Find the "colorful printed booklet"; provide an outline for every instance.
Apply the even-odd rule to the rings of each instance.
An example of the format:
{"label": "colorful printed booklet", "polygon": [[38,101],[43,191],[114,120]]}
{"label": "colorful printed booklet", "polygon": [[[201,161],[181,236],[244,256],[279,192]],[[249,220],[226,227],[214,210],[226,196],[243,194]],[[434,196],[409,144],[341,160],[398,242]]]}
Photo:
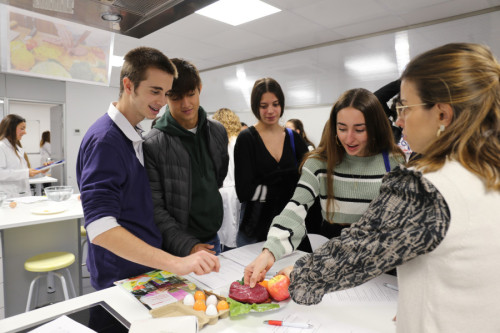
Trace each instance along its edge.
{"label": "colorful printed booklet", "polygon": [[154,270],[138,276],[122,280],[115,282],[115,285],[121,286],[123,289],[132,295],[149,309],[153,309],[182,300],[189,293],[193,294],[197,289],[195,284],[180,276],[166,271],[158,270]]}

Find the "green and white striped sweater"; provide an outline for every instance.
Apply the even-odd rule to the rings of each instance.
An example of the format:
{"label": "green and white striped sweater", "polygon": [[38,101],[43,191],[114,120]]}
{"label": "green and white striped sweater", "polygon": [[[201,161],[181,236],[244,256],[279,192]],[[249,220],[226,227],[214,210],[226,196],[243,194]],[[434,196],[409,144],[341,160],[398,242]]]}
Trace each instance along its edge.
{"label": "green and white striped sweater", "polygon": [[[323,219],[326,219],[327,189],[326,162],[315,158],[308,158],[303,167],[301,176],[293,196],[280,215],[274,218],[264,246],[270,250],[277,260],[283,256],[291,253],[300,243],[306,232],[304,220],[308,210],[314,202],[315,198],[319,195]],[[343,160],[334,170],[334,202],[330,210],[334,210],[333,219],[334,223],[349,224],[357,222],[368,207],[371,201],[378,196],[382,180],[386,170],[382,154],[366,157],[351,156],[346,154]],[[389,155],[391,169],[403,162],[405,158]]]}

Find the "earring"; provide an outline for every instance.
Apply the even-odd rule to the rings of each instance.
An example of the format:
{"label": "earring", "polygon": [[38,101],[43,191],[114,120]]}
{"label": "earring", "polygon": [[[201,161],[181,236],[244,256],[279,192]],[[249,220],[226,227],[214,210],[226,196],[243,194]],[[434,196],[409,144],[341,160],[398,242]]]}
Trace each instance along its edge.
{"label": "earring", "polygon": [[439,137],[441,133],[445,130],[445,126],[444,125],[440,125],[440,126],[437,132],[437,137]]}

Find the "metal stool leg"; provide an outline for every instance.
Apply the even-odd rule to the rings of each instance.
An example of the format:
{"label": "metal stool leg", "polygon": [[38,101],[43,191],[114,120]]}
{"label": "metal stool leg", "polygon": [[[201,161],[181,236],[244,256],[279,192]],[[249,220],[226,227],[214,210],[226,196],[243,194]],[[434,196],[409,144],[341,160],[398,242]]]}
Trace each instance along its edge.
{"label": "metal stool leg", "polygon": [[54,279],[54,272],[50,271],[48,272],[47,273],[47,293],[53,293],[55,292]]}
{"label": "metal stool leg", "polygon": [[67,277],[69,281],[70,289],[73,295],[73,297],[77,297],[77,296],[74,285],[71,274],[68,268],[63,269],[65,270]]}
{"label": "metal stool leg", "polygon": [[66,280],[62,274],[54,272],[53,274],[59,278],[60,279],[63,290],[64,295],[65,299],[66,300],[70,299],[69,298],[67,287]]}
{"label": "metal stool leg", "polygon": [[86,262],[83,262],[83,258],[85,253],[84,248],[85,250],[85,245],[87,245],[87,240],[85,237],[85,239],[82,243],[81,247],[81,251],[80,258],[81,266],[86,266]]}
{"label": "metal stool leg", "polygon": [[[42,282],[42,280],[41,280],[36,283],[34,293],[34,300],[35,306],[34,304],[34,309],[36,309],[38,302],[39,292],[40,286]],[[40,278],[42,278],[47,275],[46,274],[42,274],[41,276],[40,274]]]}
{"label": "metal stool leg", "polygon": [[[43,276],[41,275],[39,275],[33,279],[30,285],[29,293],[28,295],[28,299],[26,307],[26,312],[30,311],[31,305],[31,299],[33,295],[33,289],[38,280]],[[37,301],[38,287],[35,293],[36,297],[35,306],[35,308],[37,304],[36,301]]]}

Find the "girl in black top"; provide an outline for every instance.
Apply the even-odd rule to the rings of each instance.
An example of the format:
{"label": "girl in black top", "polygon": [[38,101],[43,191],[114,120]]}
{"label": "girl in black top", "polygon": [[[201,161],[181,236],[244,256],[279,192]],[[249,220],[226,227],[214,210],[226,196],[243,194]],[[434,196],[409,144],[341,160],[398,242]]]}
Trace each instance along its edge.
{"label": "girl in black top", "polygon": [[278,82],[271,78],[264,78],[256,81],[251,94],[251,109],[258,120],[257,124],[241,132],[236,142],[234,154],[235,164],[235,176],[236,190],[239,200],[243,203],[241,224],[237,239],[237,245],[241,246],[265,240],[273,218],[281,212],[292,196],[299,177],[298,167],[304,154],[308,151],[306,144],[296,132],[284,129],[279,122],[284,110],[284,94]]}

